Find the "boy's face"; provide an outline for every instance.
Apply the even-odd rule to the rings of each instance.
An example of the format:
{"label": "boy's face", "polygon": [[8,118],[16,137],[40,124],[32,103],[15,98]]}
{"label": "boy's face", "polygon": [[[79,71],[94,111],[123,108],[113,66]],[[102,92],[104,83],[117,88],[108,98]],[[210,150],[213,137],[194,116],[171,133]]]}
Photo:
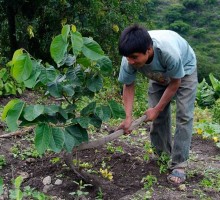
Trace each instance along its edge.
{"label": "boy's face", "polygon": [[138,68],[143,66],[148,61],[150,57],[150,52],[148,49],[145,54],[141,53],[134,53],[130,55],[127,57],[126,57],[128,61],[129,64],[134,66]]}

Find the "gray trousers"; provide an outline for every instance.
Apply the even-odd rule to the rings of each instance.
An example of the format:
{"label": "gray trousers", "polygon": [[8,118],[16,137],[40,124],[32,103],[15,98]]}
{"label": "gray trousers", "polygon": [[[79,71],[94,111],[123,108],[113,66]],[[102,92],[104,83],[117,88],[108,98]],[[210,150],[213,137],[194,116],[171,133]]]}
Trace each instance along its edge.
{"label": "gray trousers", "polygon": [[[191,143],[192,131],[193,126],[194,104],[196,95],[196,91],[198,82],[197,75],[197,70],[191,75],[187,75],[181,79],[181,84],[175,95],[176,107],[176,127],[173,144],[172,142],[171,125],[171,107],[170,102],[160,114],[157,119],[153,121],[150,132],[152,146],[156,148],[157,153],[167,152],[171,157],[170,169],[181,168],[185,168],[187,165],[187,160],[189,156],[189,151]],[[165,90],[166,86],[161,85],[154,81],[150,80],[149,88],[148,93],[149,103],[149,107],[155,107],[159,101]]]}

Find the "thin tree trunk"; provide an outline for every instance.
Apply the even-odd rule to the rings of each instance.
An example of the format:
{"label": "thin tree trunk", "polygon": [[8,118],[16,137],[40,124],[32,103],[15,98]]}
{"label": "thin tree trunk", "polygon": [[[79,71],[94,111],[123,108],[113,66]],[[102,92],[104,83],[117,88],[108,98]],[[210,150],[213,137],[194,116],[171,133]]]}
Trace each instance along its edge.
{"label": "thin tree trunk", "polygon": [[12,56],[14,52],[14,51],[18,49],[18,44],[16,38],[16,23],[15,21],[16,13],[13,7],[10,3],[6,3],[7,5],[7,11],[8,27],[9,36],[10,46],[10,57],[12,57]]}

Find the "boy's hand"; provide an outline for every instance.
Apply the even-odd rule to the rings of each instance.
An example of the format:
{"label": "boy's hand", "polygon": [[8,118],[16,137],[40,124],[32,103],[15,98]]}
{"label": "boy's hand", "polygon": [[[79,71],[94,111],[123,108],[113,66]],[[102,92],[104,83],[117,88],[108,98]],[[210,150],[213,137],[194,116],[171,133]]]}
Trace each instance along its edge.
{"label": "boy's hand", "polygon": [[154,121],[158,116],[160,112],[155,108],[149,108],[145,113],[145,114],[147,117],[146,121]]}
{"label": "boy's hand", "polygon": [[127,117],[119,126],[117,129],[117,130],[122,129],[124,130],[124,134],[126,135],[131,133],[133,131],[128,129],[130,128],[132,122],[132,118],[131,117]]}

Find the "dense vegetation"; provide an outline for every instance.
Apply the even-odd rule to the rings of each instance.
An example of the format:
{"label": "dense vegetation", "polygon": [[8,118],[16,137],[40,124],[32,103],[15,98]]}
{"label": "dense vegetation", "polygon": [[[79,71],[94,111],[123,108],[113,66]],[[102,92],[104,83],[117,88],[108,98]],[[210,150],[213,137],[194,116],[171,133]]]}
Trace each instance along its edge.
{"label": "dense vegetation", "polygon": [[198,61],[199,83],[205,78],[210,84],[209,76],[208,78],[210,72],[213,72],[216,78],[220,78],[220,39],[219,41],[220,35],[220,19],[219,21],[220,12],[219,8],[220,4],[220,0],[171,0],[165,1],[159,0],[154,2],[154,13],[151,19],[153,20],[152,25],[152,29],[170,29],[175,31],[179,33],[187,39],[194,49],[196,53]]}

